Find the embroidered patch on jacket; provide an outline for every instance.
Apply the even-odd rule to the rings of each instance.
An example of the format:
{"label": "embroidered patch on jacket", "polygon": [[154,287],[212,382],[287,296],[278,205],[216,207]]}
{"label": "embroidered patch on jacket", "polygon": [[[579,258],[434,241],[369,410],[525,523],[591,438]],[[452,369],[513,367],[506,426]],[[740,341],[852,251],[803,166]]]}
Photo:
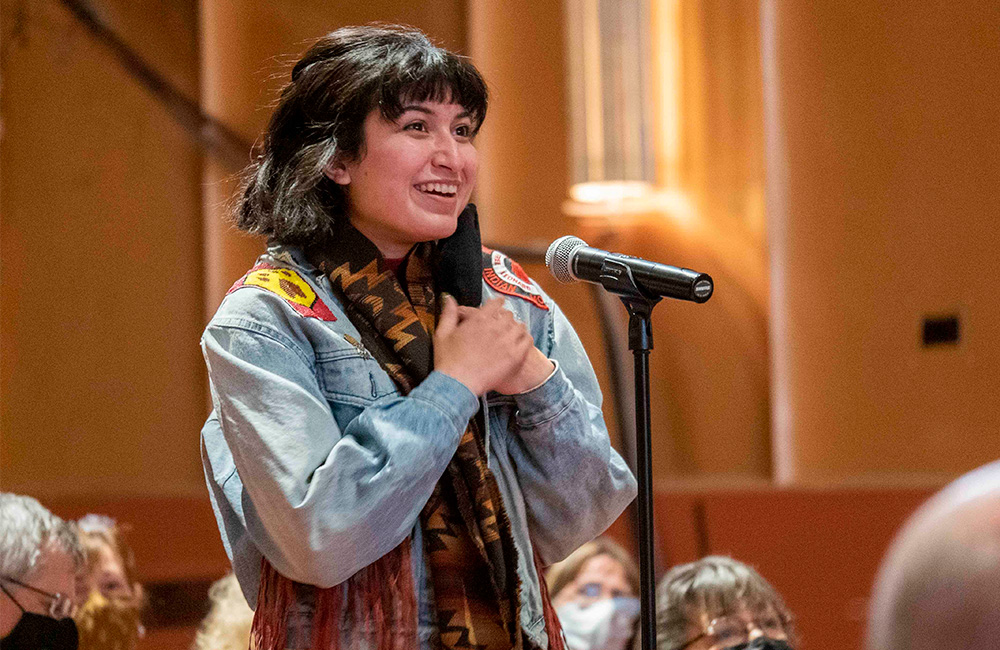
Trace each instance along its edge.
{"label": "embroidered patch on jacket", "polygon": [[249,287],[255,287],[266,290],[279,296],[293,309],[302,316],[332,322],[337,320],[335,316],[319,297],[313,288],[295,271],[283,268],[276,268],[264,262],[255,266],[229,289],[227,295],[238,289]]}
{"label": "embroidered patch on jacket", "polygon": [[517,297],[530,302],[541,309],[548,311],[549,307],[545,303],[539,291],[519,264],[499,251],[494,251],[483,246],[483,277],[487,284],[496,291],[508,295]]}

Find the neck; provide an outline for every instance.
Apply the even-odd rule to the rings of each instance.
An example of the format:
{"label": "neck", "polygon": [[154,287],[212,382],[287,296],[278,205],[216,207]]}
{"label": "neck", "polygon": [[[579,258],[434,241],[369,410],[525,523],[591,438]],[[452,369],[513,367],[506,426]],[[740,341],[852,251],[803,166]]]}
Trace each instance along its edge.
{"label": "neck", "polygon": [[0,592],[0,638],[4,638],[12,631],[19,621],[22,614],[21,610],[4,594]]}

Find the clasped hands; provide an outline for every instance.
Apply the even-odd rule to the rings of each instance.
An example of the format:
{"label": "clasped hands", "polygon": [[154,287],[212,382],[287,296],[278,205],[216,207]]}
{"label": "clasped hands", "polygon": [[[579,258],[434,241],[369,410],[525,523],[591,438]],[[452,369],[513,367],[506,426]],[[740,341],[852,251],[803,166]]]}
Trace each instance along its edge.
{"label": "clasped hands", "polygon": [[474,394],[481,395],[491,390],[505,394],[515,394],[527,391],[541,384],[553,372],[553,362],[534,346],[534,342],[526,326],[515,319],[512,313],[506,309],[502,298],[491,299],[479,308],[459,306],[453,297],[446,295],[434,335],[434,368],[462,383]]}

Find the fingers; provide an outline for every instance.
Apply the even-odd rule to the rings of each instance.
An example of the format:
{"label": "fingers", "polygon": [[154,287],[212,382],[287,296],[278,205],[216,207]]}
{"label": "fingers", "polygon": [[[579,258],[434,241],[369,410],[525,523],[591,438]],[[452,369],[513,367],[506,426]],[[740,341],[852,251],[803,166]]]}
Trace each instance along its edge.
{"label": "fingers", "polygon": [[505,306],[503,298],[495,298],[488,301],[480,307],[458,306],[459,317],[458,322],[461,324],[467,320],[481,318],[485,322],[494,322],[501,319],[509,317],[511,319],[516,320],[511,312]]}
{"label": "fingers", "polygon": [[457,310],[458,316],[458,322],[461,323],[477,314],[479,309],[474,307],[464,306],[459,305]]}
{"label": "fingers", "polygon": [[443,299],[441,312],[436,329],[434,342],[435,368],[463,383],[477,394],[500,387],[520,385],[526,362],[535,344],[528,329],[506,306],[502,298],[490,300],[478,308],[459,306],[450,295]]}
{"label": "fingers", "polygon": [[435,329],[435,334],[440,337],[447,337],[455,330],[459,322],[460,313],[460,309],[467,309],[460,307],[454,297],[446,293],[443,298],[443,305],[439,319]]}

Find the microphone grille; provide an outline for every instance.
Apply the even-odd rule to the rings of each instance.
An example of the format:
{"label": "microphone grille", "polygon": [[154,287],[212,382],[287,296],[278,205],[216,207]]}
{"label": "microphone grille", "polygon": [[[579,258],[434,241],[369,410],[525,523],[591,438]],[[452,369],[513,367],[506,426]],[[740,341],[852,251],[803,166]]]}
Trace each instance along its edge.
{"label": "microphone grille", "polygon": [[572,259],[579,248],[587,246],[586,242],[577,237],[568,235],[559,238],[552,242],[546,251],[545,263],[554,277],[560,282],[569,283],[577,280],[572,271]]}

